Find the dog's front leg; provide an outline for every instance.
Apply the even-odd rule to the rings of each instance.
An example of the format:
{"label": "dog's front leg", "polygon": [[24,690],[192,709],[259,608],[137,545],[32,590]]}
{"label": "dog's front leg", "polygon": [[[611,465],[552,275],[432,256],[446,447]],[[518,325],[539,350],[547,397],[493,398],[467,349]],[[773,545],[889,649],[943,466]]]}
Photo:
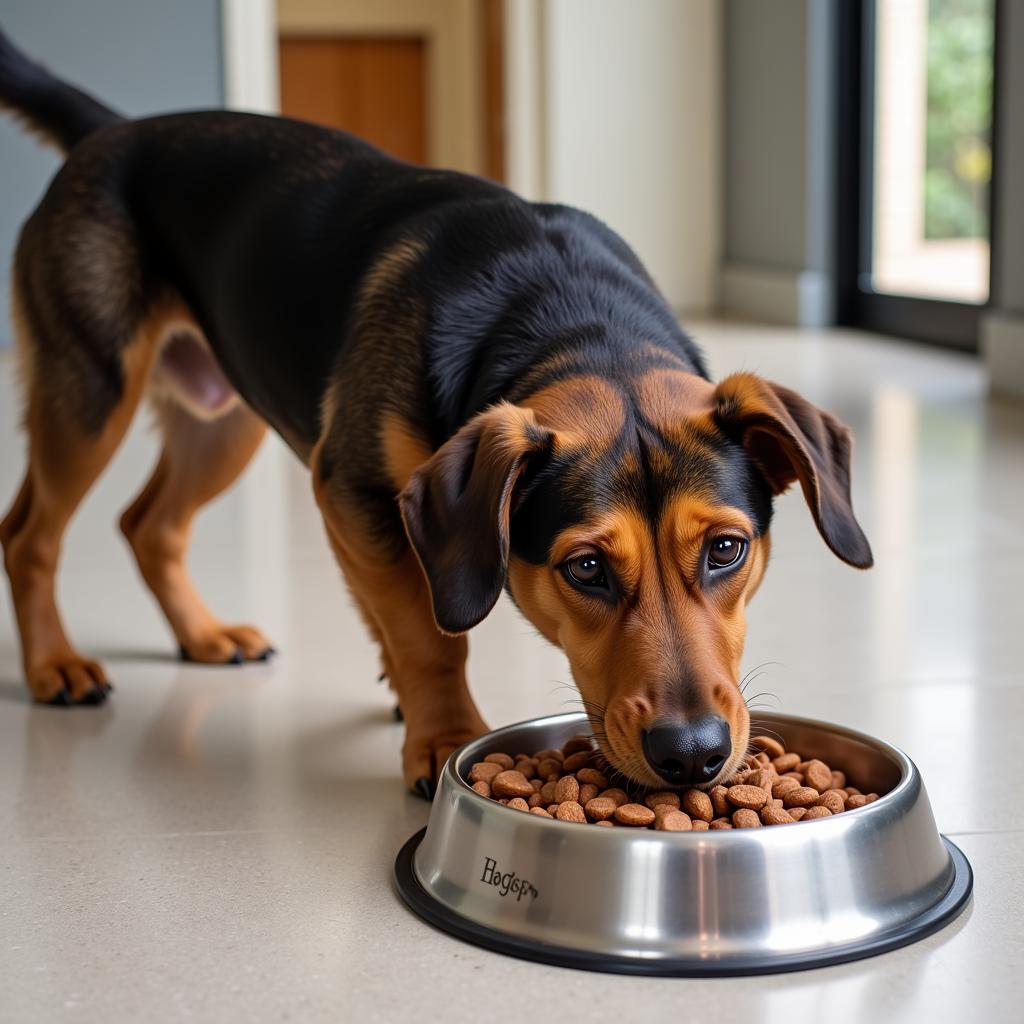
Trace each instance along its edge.
{"label": "dog's front leg", "polygon": [[404,536],[388,538],[386,543],[367,522],[367,512],[358,503],[324,484],[314,463],[314,488],[330,544],[375,638],[382,644],[384,660],[404,718],[406,733],[403,749],[403,776],[410,790],[429,797],[445,760],[461,744],[488,731],[468,690],[465,672],[468,644],[464,636],[448,636],[439,630],[434,620],[429,590],[422,569]]}

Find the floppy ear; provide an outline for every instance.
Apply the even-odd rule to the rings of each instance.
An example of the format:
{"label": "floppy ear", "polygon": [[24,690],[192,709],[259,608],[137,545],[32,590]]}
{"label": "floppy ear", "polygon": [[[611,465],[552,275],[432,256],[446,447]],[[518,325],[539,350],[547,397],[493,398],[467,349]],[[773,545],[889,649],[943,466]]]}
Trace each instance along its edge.
{"label": "floppy ear", "polygon": [[716,387],[714,418],[725,434],[743,445],[777,495],[798,479],[820,533],[832,551],[842,560],[858,568],[867,568],[874,564],[870,546],[855,518],[850,497],[850,462],[852,443],[850,432],[844,425],[791,390],[748,373],[737,373],[726,378]]}
{"label": "floppy ear", "polygon": [[537,425],[533,411],[503,402],[474,417],[415,472],[398,498],[407,534],[429,582],[435,620],[442,631],[453,634],[464,632],[481,621],[493,607],[505,583],[509,550],[509,526],[516,485],[531,458],[539,457],[551,449],[553,433]]}

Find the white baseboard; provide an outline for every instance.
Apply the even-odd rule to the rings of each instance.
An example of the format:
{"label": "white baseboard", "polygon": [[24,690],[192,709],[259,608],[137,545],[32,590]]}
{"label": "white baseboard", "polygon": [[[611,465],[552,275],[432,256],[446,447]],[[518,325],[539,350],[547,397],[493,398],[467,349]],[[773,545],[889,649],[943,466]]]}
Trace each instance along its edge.
{"label": "white baseboard", "polygon": [[981,348],[988,371],[990,387],[993,394],[1024,398],[1024,314],[1013,314],[1001,311],[992,311],[983,316],[981,332]]}
{"label": "white baseboard", "polygon": [[722,313],[765,322],[806,327],[822,327],[832,325],[835,321],[832,283],[828,275],[819,271],[780,271],[736,264],[726,264],[721,268],[719,286],[719,302]]}

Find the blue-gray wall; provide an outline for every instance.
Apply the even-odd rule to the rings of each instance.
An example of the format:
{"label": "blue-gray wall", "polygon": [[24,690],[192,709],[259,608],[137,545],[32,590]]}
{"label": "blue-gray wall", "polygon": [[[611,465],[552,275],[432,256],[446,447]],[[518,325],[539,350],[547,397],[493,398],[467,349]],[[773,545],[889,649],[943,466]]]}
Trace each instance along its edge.
{"label": "blue-gray wall", "polygon": [[[61,75],[127,114],[135,116],[178,109],[215,107],[223,104],[223,84],[220,0],[0,0],[0,23],[17,44]],[[0,346],[10,343],[8,292],[10,262],[20,225],[34,207],[61,161],[58,155],[18,128],[10,118],[0,113]]]}

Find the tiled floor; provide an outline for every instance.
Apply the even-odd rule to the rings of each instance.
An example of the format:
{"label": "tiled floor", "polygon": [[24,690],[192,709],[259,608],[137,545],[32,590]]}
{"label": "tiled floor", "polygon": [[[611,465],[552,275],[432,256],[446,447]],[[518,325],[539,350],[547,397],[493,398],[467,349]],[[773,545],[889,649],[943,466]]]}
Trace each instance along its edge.
{"label": "tiled floor", "polygon": [[[972,858],[977,881],[973,908],[953,926],[919,945],[865,962],[788,976],[732,981],[613,979],[503,959],[435,933],[400,906],[389,884],[392,860],[403,840],[426,821],[427,806],[403,792],[398,773],[399,727],[391,722],[389,693],[375,684],[377,664],[326,549],[305,478],[278,447],[268,447],[244,482],[202,517],[193,551],[195,574],[215,609],[265,626],[283,652],[273,664],[237,670],[182,666],[112,524],[154,457],[152,437],[137,429],[88,502],[68,537],[61,589],[67,619],[81,646],[104,657],[118,686],[110,706],[71,712],[30,706],[21,688],[6,591],[0,607],[0,1020],[170,1020],[495,1021],[536,1017],[619,1021],[643,1014],[707,1021],[1006,1021],[1018,1019],[1024,987],[1017,966],[1024,953],[1024,802],[1006,799],[1019,777],[1019,730],[1024,723],[1021,506],[1024,502],[1024,407],[986,402],[980,369],[970,359],[860,336],[706,324],[695,328],[716,373],[753,368],[795,387],[845,419],[856,432],[855,503],[876,552],[877,568],[860,575],[829,556],[796,493],[778,504],[773,567],[751,607],[746,668],[772,661],[760,683],[785,710],[830,718],[879,735],[907,749],[924,773],[939,824]],[[493,725],[559,709],[570,696],[565,664],[505,602],[475,634],[471,670],[481,705]],[[12,494],[21,469],[10,363],[0,361],[0,496]]]}

